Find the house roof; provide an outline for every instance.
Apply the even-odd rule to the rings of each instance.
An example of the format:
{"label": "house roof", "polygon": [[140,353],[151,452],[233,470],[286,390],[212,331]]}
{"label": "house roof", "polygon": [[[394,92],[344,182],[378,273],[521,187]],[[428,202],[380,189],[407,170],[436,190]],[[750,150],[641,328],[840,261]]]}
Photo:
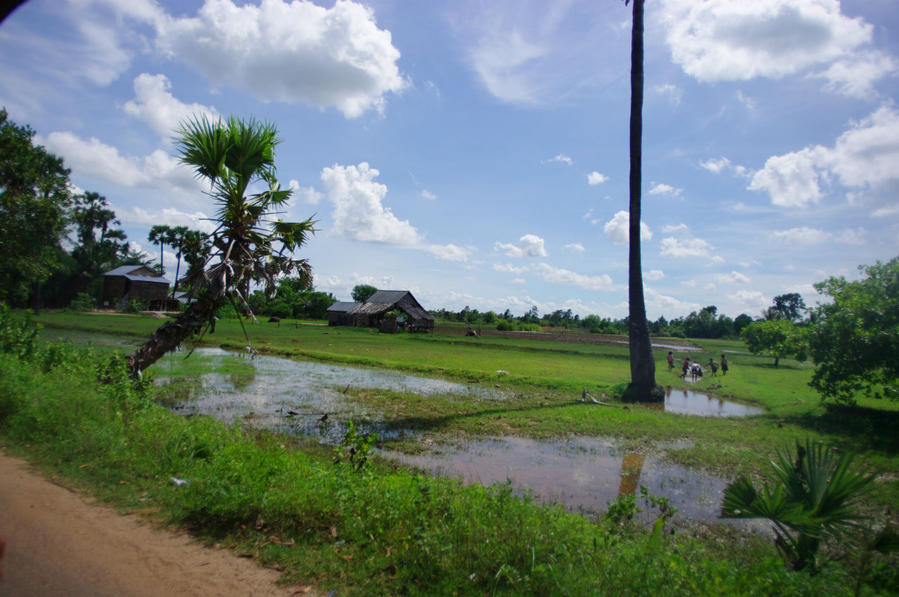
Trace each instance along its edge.
{"label": "house roof", "polygon": [[344,313],[351,311],[361,304],[356,302],[336,302],[327,309],[327,312]]}
{"label": "house roof", "polygon": [[163,276],[157,274],[153,274],[152,270],[148,267],[143,265],[125,265],[113,269],[105,273],[103,277],[124,277],[129,280],[133,281],[155,283],[169,285],[169,280]]}
{"label": "house roof", "polygon": [[385,290],[379,290],[366,301],[360,304],[349,313],[353,315],[378,315],[397,307],[415,320],[430,320],[434,319],[417,301],[409,291]]}

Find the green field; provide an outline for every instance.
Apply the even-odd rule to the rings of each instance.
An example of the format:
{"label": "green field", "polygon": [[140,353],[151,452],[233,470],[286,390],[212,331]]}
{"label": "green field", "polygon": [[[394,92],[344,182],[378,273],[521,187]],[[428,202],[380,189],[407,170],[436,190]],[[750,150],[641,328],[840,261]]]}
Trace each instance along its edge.
{"label": "green field", "polygon": [[[894,432],[899,422],[899,403],[862,399],[852,408],[822,403],[808,385],[812,366],[785,359],[776,369],[770,359],[748,354],[740,341],[690,341],[701,353],[675,352],[679,359],[686,355],[703,362],[727,352],[731,367],[727,376],[709,377],[689,385],[664,364],[668,348],[655,351],[659,384],[700,391],[764,408],[766,414],[745,418],[708,418],[670,414],[650,406],[621,404],[614,397],[628,377],[627,347],[614,338],[580,337],[565,341],[539,336],[469,338],[455,333],[382,335],[367,329],[326,327],[319,322],[282,321],[280,325],[264,323],[248,325],[253,346],[261,352],[292,357],[415,372],[497,389],[510,397],[500,402],[447,396],[423,396],[382,390],[354,389],[349,392],[353,399],[382,414],[387,423],[417,431],[436,442],[505,435],[545,438],[576,436],[608,438],[623,446],[632,446],[674,462],[732,478],[743,474],[757,479],[777,449],[810,439],[856,453],[881,471],[874,490],[864,503],[864,510],[879,524],[895,521],[895,504],[899,502],[899,440]],[[48,312],[35,319],[42,325],[41,339],[92,345],[104,355],[114,350],[123,355],[147,337],[164,321],[150,316]],[[745,558],[759,548],[773,558],[775,550],[731,537],[725,529],[693,530],[705,546],[739,543],[736,555],[719,557]],[[242,350],[247,342],[236,320],[219,320],[215,334],[204,337],[201,344]],[[181,363],[181,376],[187,381],[207,368],[200,358]],[[385,447],[412,451],[422,449],[419,441],[399,441]],[[608,405],[585,404],[578,399],[585,388]],[[301,449],[315,460],[322,449],[309,446]],[[166,391],[177,391],[177,383],[156,396],[164,401]],[[705,584],[696,593],[715,593]],[[736,592],[752,593],[749,583]],[[660,590],[661,585],[649,584],[645,590]]]}

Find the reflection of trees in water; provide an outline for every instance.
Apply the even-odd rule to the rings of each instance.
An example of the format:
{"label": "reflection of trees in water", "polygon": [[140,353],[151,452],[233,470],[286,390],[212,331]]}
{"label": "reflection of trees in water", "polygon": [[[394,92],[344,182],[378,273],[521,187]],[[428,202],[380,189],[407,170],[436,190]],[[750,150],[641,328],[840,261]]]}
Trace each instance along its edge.
{"label": "reflection of trees in water", "polygon": [[619,488],[618,493],[618,497],[622,497],[628,495],[635,495],[638,485],[645,459],[645,454],[629,452],[623,455]]}

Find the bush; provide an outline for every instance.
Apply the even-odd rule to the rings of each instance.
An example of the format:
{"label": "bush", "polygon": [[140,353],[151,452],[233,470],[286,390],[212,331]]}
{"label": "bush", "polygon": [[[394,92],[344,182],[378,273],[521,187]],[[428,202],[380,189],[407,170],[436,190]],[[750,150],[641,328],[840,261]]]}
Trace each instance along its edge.
{"label": "bush", "polygon": [[87,293],[79,291],[69,304],[69,309],[76,311],[91,311],[94,307],[94,299]]}

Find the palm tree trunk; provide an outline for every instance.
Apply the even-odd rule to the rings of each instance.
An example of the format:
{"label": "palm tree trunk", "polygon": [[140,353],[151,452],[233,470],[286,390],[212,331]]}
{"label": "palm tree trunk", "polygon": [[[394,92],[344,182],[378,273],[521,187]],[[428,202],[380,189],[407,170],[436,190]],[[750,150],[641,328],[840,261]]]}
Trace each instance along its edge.
{"label": "palm tree trunk", "polygon": [[181,253],[180,250],[177,254],[177,262],[175,276],[173,283],[171,298],[174,299],[177,288],[178,278],[180,270]]}
{"label": "palm tree trunk", "polygon": [[664,395],[656,390],[654,364],[646,315],[642,275],[640,226],[641,220],[641,188],[643,76],[643,0],[633,0],[633,16],[631,72],[630,155],[629,249],[629,336],[631,383],[627,392],[629,399],[643,401],[657,400],[659,393],[664,400]]}
{"label": "palm tree trunk", "polygon": [[213,319],[217,310],[224,302],[222,298],[212,299],[210,293],[204,295],[191,305],[173,321],[163,324],[147,342],[126,358],[129,367],[136,378],[141,372],[154,363],[167,353],[175,349],[184,341],[201,332]]}

